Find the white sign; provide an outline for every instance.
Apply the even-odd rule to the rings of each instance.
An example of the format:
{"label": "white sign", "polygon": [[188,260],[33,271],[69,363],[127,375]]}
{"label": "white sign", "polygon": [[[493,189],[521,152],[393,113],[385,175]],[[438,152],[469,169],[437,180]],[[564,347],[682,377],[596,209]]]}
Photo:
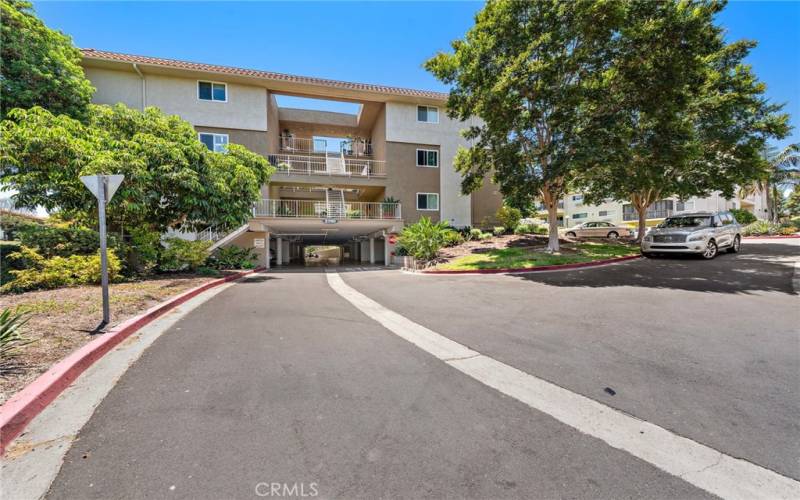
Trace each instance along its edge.
{"label": "white sign", "polygon": [[104,196],[104,200],[107,204],[111,199],[120,185],[124,178],[124,175],[90,175],[88,176],[81,176],[80,179],[95,197],[99,199],[99,186],[103,185],[105,187]]}
{"label": "white sign", "polygon": [[257,238],[253,240],[253,244],[255,248],[265,248],[265,239],[261,238]]}

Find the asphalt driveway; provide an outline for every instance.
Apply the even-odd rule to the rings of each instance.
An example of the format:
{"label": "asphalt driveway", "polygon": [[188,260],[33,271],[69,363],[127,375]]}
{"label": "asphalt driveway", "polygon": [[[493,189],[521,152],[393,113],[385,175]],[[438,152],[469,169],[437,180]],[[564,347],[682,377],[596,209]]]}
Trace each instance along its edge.
{"label": "asphalt driveway", "polygon": [[634,415],[729,454],[745,459],[800,480],[800,299],[792,287],[794,262],[800,259],[800,240],[768,240],[758,243],[746,239],[742,254],[721,256],[711,262],[692,258],[644,259],[607,267],[575,271],[503,276],[421,276],[386,272],[342,274],[347,283],[380,303],[437,332],[507,364]]}
{"label": "asphalt driveway", "polygon": [[475,381],[397,337],[350,306],[328,287],[324,272],[277,272],[253,277],[220,293],[163,334],[125,375],[97,409],[72,446],[48,496],[53,499],[120,498],[252,498],[270,491],[273,482],[326,498],[705,498],[709,495],[643,461],[606,445]]}
{"label": "asphalt driveway", "polygon": [[[328,288],[324,272],[279,272],[253,277],[224,291],[185,317],[159,338],[118,382],[77,437],[49,493],[49,498],[255,498],[272,484],[300,485],[324,498],[696,498],[709,496],[685,482],[471,379],[382,328]],[[744,253],[707,262],[690,259],[641,260],[610,267],[568,272],[511,276],[424,277],[383,270],[340,272],[345,282],[392,310],[498,360],[723,451],[797,479],[800,450],[800,343],[798,297],[792,290],[792,266],[800,248],[787,243],[749,244]]]}

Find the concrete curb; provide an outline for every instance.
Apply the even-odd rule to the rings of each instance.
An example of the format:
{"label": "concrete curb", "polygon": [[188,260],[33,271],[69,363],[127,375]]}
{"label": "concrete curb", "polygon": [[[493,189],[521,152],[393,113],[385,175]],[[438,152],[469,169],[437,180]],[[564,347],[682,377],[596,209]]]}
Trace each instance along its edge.
{"label": "concrete curb", "polygon": [[421,271],[421,274],[496,274],[511,273],[516,274],[569,269],[584,268],[599,266],[641,258],[640,254],[623,257],[580,263],[558,265],[542,266],[531,268],[509,268],[493,269],[471,270],[441,270]]}
{"label": "concrete curb", "polygon": [[790,235],[774,235],[752,236],[744,236],[743,239],[783,239],[800,238],[800,234],[794,234]]}
{"label": "concrete curb", "polygon": [[262,269],[254,269],[233,274],[204,284],[184,292],[152,307],[146,311],[123,322],[101,336],[78,349],[57,363],[16,394],[0,407],[0,456],[4,455],[6,447],[19,435],[34,418],[80,375],[90,366],[117,345],[142,327],[195,296],[211,288],[236,280]]}

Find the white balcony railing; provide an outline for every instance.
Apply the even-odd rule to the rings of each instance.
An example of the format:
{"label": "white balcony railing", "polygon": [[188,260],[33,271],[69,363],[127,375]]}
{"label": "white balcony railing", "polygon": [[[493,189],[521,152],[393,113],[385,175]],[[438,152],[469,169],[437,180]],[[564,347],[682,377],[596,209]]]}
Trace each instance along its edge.
{"label": "white balcony railing", "polygon": [[369,219],[401,219],[401,203],[363,202],[347,202],[341,203],[342,207],[329,206],[328,202],[324,201],[302,200],[272,200],[264,199],[255,203],[252,214],[257,217],[315,218],[324,219],[330,215],[336,213],[336,219],[354,220]]}
{"label": "white balcony railing", "polygon": [[356,158],[348,158],[342,155],[330,155],[324,156],[302,155],[274,154],[268,156],[269,162],[277,168],[277,173],[292,175],[324,175],[371,178],[376,177],[386,177],[385,162],[381,161]]}
{"label": "white balcony railing", "polygon": [[[320,138],[298,138],[290,136],[279,136],[279,143],[280,152],[290,154],[322,154],[331,153],[328,149],[328,140]],[[337,141],[339,145],[339,151],[335,154],[343,154],[347,156],[365,157],[369,157],[373,155],[371,141],[360,138]]]}

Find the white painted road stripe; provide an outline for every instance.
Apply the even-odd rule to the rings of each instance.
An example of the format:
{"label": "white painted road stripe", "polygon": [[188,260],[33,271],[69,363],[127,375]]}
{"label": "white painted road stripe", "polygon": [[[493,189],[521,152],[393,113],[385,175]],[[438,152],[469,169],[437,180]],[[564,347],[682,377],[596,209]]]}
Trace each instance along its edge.
{"label": "white painted road stripe", "polygon": [[694,441],[543,380],[481,354],[447,338],[388,309],[347,285],[337,273],[329,272],[326,279],[333,290],[365,314],[392,332],[480,382],[520,401],[586,434],[602,440],[611,446],[624,451],[690,483],[699,488],[726,499],[800,499],[800,482],[749,462],[730,456]]}

